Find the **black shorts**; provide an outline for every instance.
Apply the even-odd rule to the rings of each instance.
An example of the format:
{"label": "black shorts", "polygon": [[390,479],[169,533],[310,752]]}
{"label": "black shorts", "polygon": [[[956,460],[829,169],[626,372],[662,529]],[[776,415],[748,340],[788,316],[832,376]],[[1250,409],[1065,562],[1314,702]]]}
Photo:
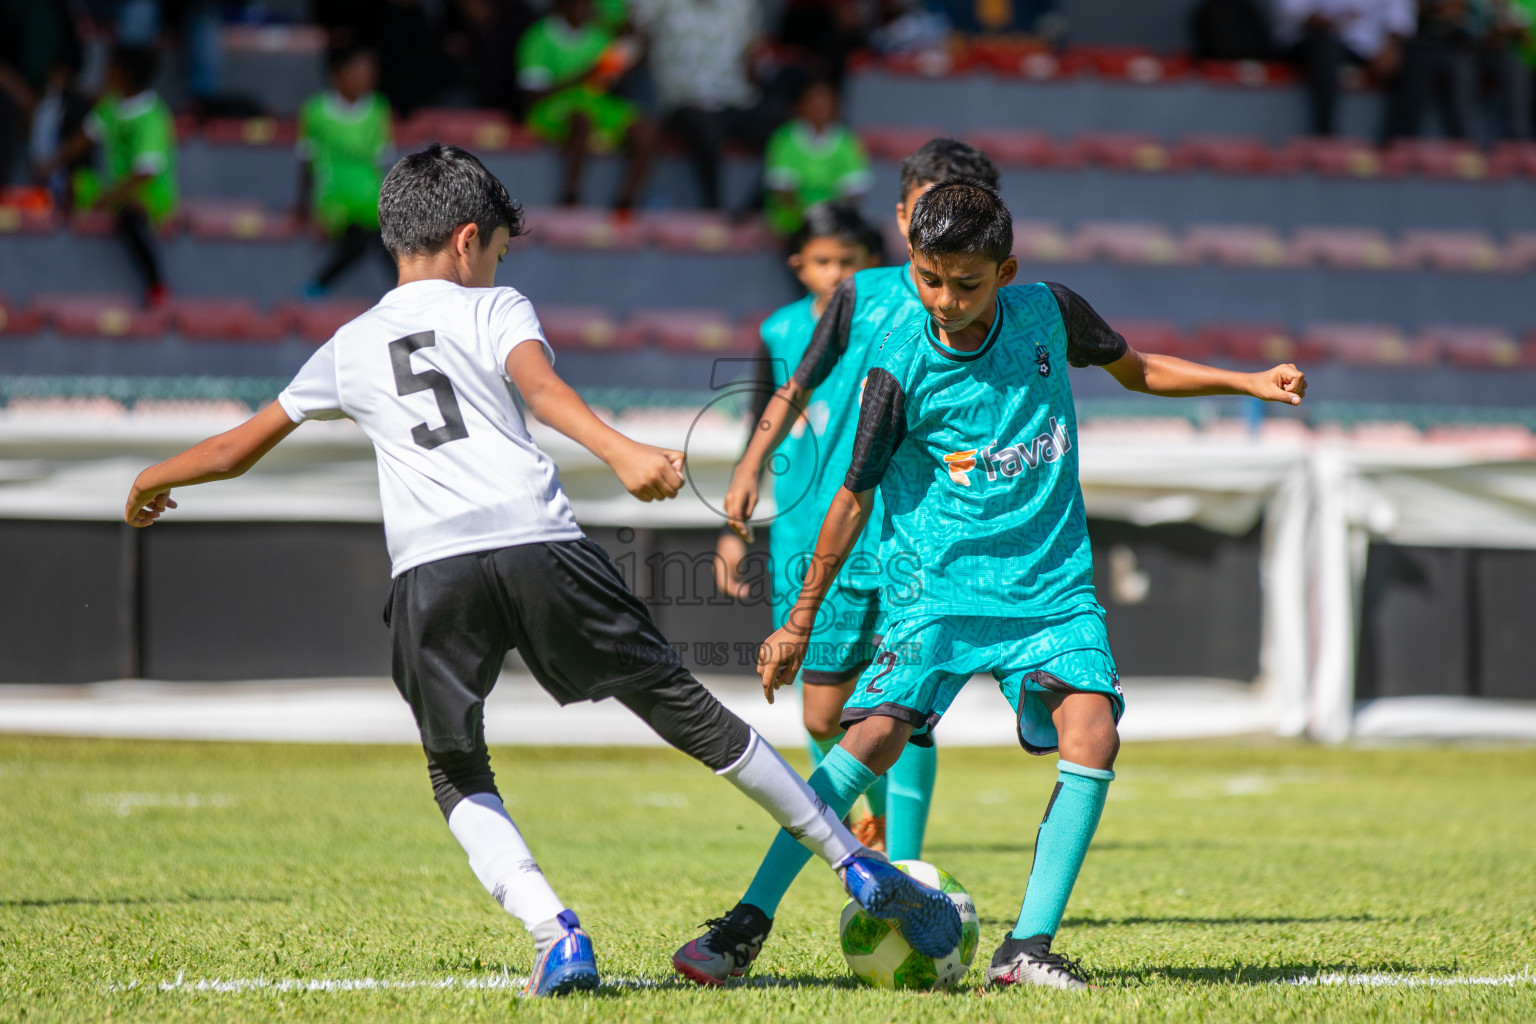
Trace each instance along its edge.
{"label": "black shorts", "polygon": [[499,677],[507,652],[515,647],[540,685],[562,705],[647,690],[687,672],[658,630],[644,605],[627,587],[604,550],[588,538],[570,541],[532,543],[447,558],[412,568],[395,579],[384,617],[392,632],[393,679],[415,715],[426,750],[471,752],[481,745],[483,701]]}

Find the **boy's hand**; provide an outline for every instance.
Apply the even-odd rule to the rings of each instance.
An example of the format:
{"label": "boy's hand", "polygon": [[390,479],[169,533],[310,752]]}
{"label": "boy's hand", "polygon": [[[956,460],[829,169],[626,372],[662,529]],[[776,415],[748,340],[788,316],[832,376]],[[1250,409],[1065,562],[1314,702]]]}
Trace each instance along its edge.
{"label": "boy's hand", "polygon": [[1252,375],[1252,394],[1262,400],[1280,402],[1292,405],[1300,405],[1306,392],[1305,374],[1292,364],[1283,364],[1266,371]]}
{"label": "boy's hand", "polygon": [[171,499],[169,489],[142,489],[136,483],[130,494],[126,508],[125,519],[128,524],[137,528],[150,526],[166,509],[176,509],[177,503]]}
{"label": "boy's hand", "polygon": [[809,637],[782,627],[773,633],[759,649],[759,673],[766,699],[771,705],[774,701],[774,691],[778,688],[793,683],[807,654]]}
{"label": "boy's hand", "polygon": [[724,499],[723,508],[727,515],[730,528],[741,539],[749,543],[754,540],[754,531],[749,522],[759,499],[759,486],[758,473],[744,462],[738,465]]}
{"label": "boy's hand", "polygon": [[683,474],[684,457],[683,452],[632,442],[608,463],[624,487],[635,497],[645,502],[675,498],[684,482]]}
{"label": "boy's hand", "polygon": [[740,579],[740,565],[747,552],[746,544],[735,534],[722,532],[717,539],[715,567],[715,578],[717,590],[737,600],[743,600],[751,596],[751,587]]}

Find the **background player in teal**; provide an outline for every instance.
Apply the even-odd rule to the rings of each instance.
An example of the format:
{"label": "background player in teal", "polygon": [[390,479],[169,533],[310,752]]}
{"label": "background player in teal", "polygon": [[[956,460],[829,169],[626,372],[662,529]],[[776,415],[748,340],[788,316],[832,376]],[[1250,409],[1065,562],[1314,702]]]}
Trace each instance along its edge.
{"label": "background player in teal", "polygon": [[[846,735],[811,784],[835,812],[853,802],[860,786],[893,764],[909,742],[920,742],[973,673],[990,671],[1016,711],[1020,743],[1033,754],[1060,750],[1058,782],[1047,806],[1018,923],[998,949],[987,972],[990,984],[1086,988],[1078,967],[1049,949],[1101,814],[1119,744],[1116,725],[1124,704],[1094,590],[1085,510],[1078,481],[1075,414],[1065,366],[1102,365],[1129,390],[1168,396],[1240,394],[1296,405],[1305,393],[1305,377],[1291,364],[1249,375],[1134,351],[1075,293],[1055,283],[1007,287],[1016,275],[1010,213],[993,189],[975,182],[948,182],[929,191],[916,204],[909,232],[916,283],[926,312],[892,330],[866,380],[855,445],[845,483],[831,503],[802,592],[785,626],[768,639],[761,671],[766,693],[792,680],[812,636],[821,602],[871,519],[880,524],[880,556],[885,569],[883,644],[843,711]],[[875,519],[877,488],[885,516]]]}
{"label": "background player in teal", "polygon": [[[882,339],[894,327],[922,310],[910,264],[862,271],[837,288],[790,380],[774,394],[736,471],[724,503],[732,528],[748,539],[763,467],[803,416],[817,425],[818,464],[814,488],[795,506],[795,513],[819,521],[839,488],[853,444],[859,393]],[[859,545],[821,619],[802,674],[807,729],[816,737],[812,781],[838,767],[820,761],[841,736],[841,709],[871,656],[879,619],[877,537],[873,531]],[[709,932],[681,948],[673,959],[679,971],[702,983],[719,983],[744,975],[769,931],[779,903],[806,861],[791,836],[780,834],[739,905],[711,923]],[[920,857],[936,769],[936,756],[930,735],[910,747],[890,769],[885,797],[887,854],[896,860]],[[917,198],[942,181],[963,177],[996,185],[998,172],[982,153],[956,140],[935,138],[902,162],[896,217],[903,235]],[[814,526],[804,531],[800,551],[811,552]],[[878,815],[878,789],[871,800]]]}

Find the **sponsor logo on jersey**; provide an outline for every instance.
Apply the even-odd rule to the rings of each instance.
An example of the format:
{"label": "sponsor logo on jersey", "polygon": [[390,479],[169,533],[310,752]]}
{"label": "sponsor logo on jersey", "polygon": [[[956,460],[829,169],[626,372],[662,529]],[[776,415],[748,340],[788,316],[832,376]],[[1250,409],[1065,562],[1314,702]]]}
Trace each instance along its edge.
{"label": "sponsor logo on jersey", "polygon": [[1049,421],[1049,430],[1038,435],[1027,443],[1018,443],[999,448],[994,440],[983,448],[948,453],[943,458],[951,480],[962,486],[971,486],[969,473],[980,466],[989,481],[1016,477],[1028,469],[1034,469],[1043,463],[1048,464],[1059,460],[1073,446],[1067,431],[1053,416]]}
{"label": "sponsor logo on jersey", "polygon": [[943,457],[951,480],[961,486],[970,487],[970,479],[968,473],[976,467],[976,449],[949,453]]}

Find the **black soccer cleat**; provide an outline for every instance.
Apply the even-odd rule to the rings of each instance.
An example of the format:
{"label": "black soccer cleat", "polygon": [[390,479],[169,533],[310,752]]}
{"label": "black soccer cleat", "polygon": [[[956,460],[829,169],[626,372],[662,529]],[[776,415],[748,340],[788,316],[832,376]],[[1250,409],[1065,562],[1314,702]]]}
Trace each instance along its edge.
{"label": "black soccer cleat", "polygon": [[686,944],[674,954],[673,963],[676,972],[701,985],[717,986],[746,976],[771,930],[772,920],[757,907],[739,903],[723,917],[706,921],[705,925],[709,930],[702,936]]}

